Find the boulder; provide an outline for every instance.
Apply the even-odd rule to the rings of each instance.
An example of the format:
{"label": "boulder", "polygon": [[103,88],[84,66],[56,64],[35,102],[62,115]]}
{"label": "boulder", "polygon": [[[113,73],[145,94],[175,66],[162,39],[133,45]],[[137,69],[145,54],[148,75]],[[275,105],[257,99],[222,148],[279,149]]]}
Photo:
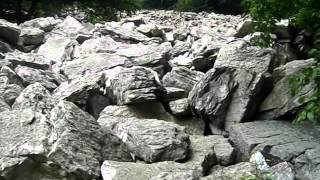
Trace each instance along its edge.
{"label": "boulder", "polygon": [[6,53],[14,51],[13,50],[13,48],[8,44],[7,43],[0,40],[0,52],[2,53]]}
{"label": "boulder", "polygon": [[149,37],[162,37],[164,36],[164,32],[157,27],[156,25],[152,24],[142,24],[137,28],[137,32],[138,31]]}
{"label": "boulder", "polygon": [[174,87],[183,89],[187,92],[185,93],[189,93],[197,82],[202,78],[204,74],[200,72],[194,71],[191,70],[184,67],[174,67],[171,72],[167,73],[162,79],[164,86],[169,87]]}
{"label": "boulder", "polygon": [[[19,95],[22,92],[23,88],[21,85],[20,81],[17,77],[14,71],[13,71],[9,68],[5,66],[1,68],[0,77],[0,99],[1,99],[9,105],[12,105],[15,100]],[[8,71],[8,72],[5,71],[6,67]]]}
{"label": "boulder", "polygon": [[150,40],[148,37],[141,33],[137,31],[131,30],[128,29],[123,26],[119,26],[119,25],[114,26],[110,24],[106,23],[106,24],[101,26],[97,28],[97,32],[98,31],[105,35],[110,35],[114,37],[116,39],[120,39],[126,41],[130,43],[134,43],[145,42]]}
{"label": "boulder", "polygon": [[232,96],[235,91],[237,87],[237,84],[234,79],[235,70],[226,68],[219,69],[213,69],[207,73],[203,79],[197,83],[189,95],[189,101],[193,112],[199,117],[209,123],[211,131],[215,131],[216,128],[223,128],[225,121],[225,116],[227,112],[230,103],[232,99]]}
{"label": "boulder", "polygon": [[32,68],[24,66],[18,66],[16,69],[15,67],[15,71],[17,74],[22,80],[24,85],[27,86],[34,83],[38,82],[43,86],[49,90],[51,91],[57,88],[62,82],[66,81],[66,79],[63,75],[54,73],[50,71],[46,71]]}
{"label": "boulder", "polygon": [[68,76],[68,78],[72,79],[79,76],[80,75],[88,75],[100,72],[106,70],[111,69],[118,66],[122,66],[126,67],[130,65],[130,63],[127,58],[119,56],[114,54],[104,53],[93,53],[70,62],[67,62],[63,68],[64,73]]}
{"label": "boulder", "polygon": [[103,132],[99,129],[100,127],[94,118],[87,113],[78,108],[77,106],[70,102],[65,101],[61,101],[55,105],[55,106],[50,113],[50,118],[49,120],[54,128],[54,130],[50,136],[51,149],[47,156],[49,160],[57,164],[69,173],[76,174],[77,179],[88,179],[100,177],[100,163],[102,159],[101,152],[101,142],[103,142]]}
{"label": "boulder", "polygon": [[167,72],[168,66],[169,51],[170,51],[172,47],[169,43],[162,43],[164,44],[149,45],[137,44],[129,46],[131,47],[122,48],[118,49],[116,53],[117,55],[121,56],[126,57],[131,60],[131,64],[138,66],[142,66],[151,68],[157,72],[162,76],[163,75]]}
{"label": "boulder", "polygon": [[55,31],[61,31],[67,35],[70,36],[74,36],[84,28],[84,27],[79,21],[74,18],[70,16],[67,16],[62,22],[57,25]]}
{"label": "boulder", "polygon": [[274,121],[271,120],[267,121],[260,121],[233,125],[230,131],[230,138],[236,148],[239,152],[241,157],[245,159],[249,158],[250,154],[258,150],[261,151],[269,163],[270,166],[285,161],[289,162],[294,165],[297,176],[297,179],[315,179],[319,178],[319,163],[316,163],[319,156],[315,152],[319,151],[319,136],[320,132],[318,127],[308,126],[296,126],[284,121]]}
{"label": "boulder", "polygon": [[314,85],[312,82],[302,88],[299,92],[293,93],[292,90],[293,89],[290,83],[290,79],[296,75],[301,72],[306,68],[314,66],[316,62],[312,59],[309,60],[303,61],[298,60],[290,62],[285,65],[275,69],[273,76],[275,83],[273,90],[269,94],[262,103],[260,107],[259,119],[265,119],[263,120],[272,119],[277,119],[281,118],[285,116],[290,116],[295,113],[295,109],[301,107],[309,101],[309,97],[311,97],[314,92]]}
{"label": "boulder", "polygon": [[23,28],[29,27],[34,28],[38,28],[46,32],[48,32],[54,29],[57,24],[61,22],[61,20],[55,19],[52,17],[47,17],[45,18],[38,18],[27,21],[21,24],[20,26]]}
{"label": "boulder", "polygon": [[185,172],[163,172],[159,174],[158,175],[151,178],[150,180],[196,180],[200,178],[193,172],[191,171],[187,171]]}
{"label": "boulder", "polygon": [[189,51],[190,51],[191,46],[192,45],[188,42],[177,41],[170,52],[171,57],[176,57],[185,53]]}
{"label": "boulder", "polygon": [[57,99],[53,98],[48,90],[39,83],[37,82],[35,83],[30,85],[25,88],[15,100],[12,106],[12,109],[15,110],[32,109],[33,111],[45,114],[48,114],[51,110],[56,104],[57,103]]}
{"label": "boulder", "polygon": [[169,102],[169,107],[171,111],[172,114],[176,116],[189,116],[191,115],[191,111],[188,100],[187,98],[183,98],[185,99],[180,99],[173,101]]}
{"label": "boulder", "polygon": [[19,43],[20,46],[24,46],[35,45],[35,47],[43,42],[44,38],[44,36],[45,32],[42,30],[38,28],[23,28],[21,31]]}
{"label": "boulder", "polygon": [[159,102],[153,101],[155,102],[139,103],[130,105],[118,106],[110,105],[106,107],[101,113],[99,117],[98,122],[103,121],[107,122],[107,120],[113,119],[117,120],[118,119],[134,118],[145,119],[157,119],[175,123],[185,128],[186,133],[191,134],[203,135],[205,126],[203,121],[192,117],[184,117],[178,118],[171,115],[167,113],[163,105]]}
{"label": "boulder", "polygon": [[164,91],[164,90],[161,84],[157,73],[151,69],[137,66],[130,68],[115,68],[109,71],[105,71],[106,77],[108,77],[106,84],[106,94],[112,101],[114,103],[118,105],[133,104],[137,103],[148,102],[156,100]]}
{"label": "boulder", "polygon": [[138,180],[149,180],[153,178],[163,172],[179,174],[188,172],[192,174],[196,177],[200,177],[202,174],[201,168],[200,170],[198,166],[192,166],[174,162],[170,161],[155,163],[151,164],[133,163],[128,163],[112,161],[104,161],[104,162],[101,168],[102,176],[104,180],[121,180],[125,179]]}
{"label": "boulder", "polygon": [[270,49],[264,49],[254,46],[250,46],[247,42],[243,41],[236,41],[228,44],[222,47],[219,52],[216,60],[214,66],[216,68],[223,67],[238,68],[242,68],[247,70],[251,72],[262,73],[272,72],[272,65],[274,57],[274,52]]}
{"label": "boulder", "polygon": [[120,42],[117,42],[110,37],[108,36],[103,36],[101,37],[96,38],[92,39],[89,39],[83,42],[79,47],[76,52],[76,56],[79,57],[91,54],[98,53],[114,53],[120,48],[130,46]]}
{"label": "boulder", "polygon": [[48,70],[52,64],[51,64],[49,60],[47,60],[44,56],[34,53],[25,53],[17,51],[15,51],[11,53],[7,53],[5,59],[12,64],[13,67],[17,67],[18,65],[25,66],[32,68],[40,69],[44,70]]}
{"label": "boulder", "polygon": [[237,25],[235,37],[242,38],[249,34],[253,33],[254,32],[254,28],[253,21],[250,19],[246,19],[248,20],[245,20],[239,24]]}
{"label": "boulder", "polygon": [[11,44],[16,46],[19,40],[19,36],[21,32],[21,30],[19,26],[16,25],[18,24],[11,23],[3,19],[0,19],[0,38],[5,40]]}
{"label": "boulder", "polygon": [[51,61],[55,63],[61,63],[65,61],[71,60],[73,57],[73,52],[74,46],[78,43],[75,41],[65,37],[49,37],[46,42],[42,45],[40,47],[38,50],[38,54],[42,55],[49,61]]}
{"label": "boulder", "polygon": [[216,156],[215,162],[208,160],[205,161],[210,164],[212,165],[209,168],[213,165],[220,164],[218,165],[227,166],[232,164],[235,162],[235,158],[236,152],[235,150],[230,143],[227,138],[222,137],[224,136],[216,135],[205,136],[193,135],[195,136],[190,136],[191,144],[191,153],[195,147],[197,152],[197,149],[202,149],[206,146],[209,151],[209,149],[214,150],[214,153]]}
{"label": "boulder", "polygon": [[254,178],[252,179],[258,178],[256,179],[260,178],[256,176],[258,174],[258,170],[256,168],[254,164],[247,162],[242,162],[231,166],[225,167],[218,166],[214,168],[213,169],[213,173],[203,178],[200,179],[203,180],[223,180],[225,179],[236,180],[248,178]]}
{"label": "boulder", "polygon": [[150,163],[164,161],[176,161],[186,159],[189,148],[190,143],[189,136],[184,133],[184,129],[180,126],[176,125],[173,123],[163,121],[154,119],[140,119],[136,118],[116,119],[105,119],[100,117],[98,121],[102,128],[110,129],[124,142],[128,145],[129,150],[137,157],[142,159],[145,161]]}
{"label": "boulder", "polygon": [[161,101],[162,100],[166,102],[180,99],[186,97],[187,97],[184,89],[177,88],[173,87],[164,87],[165,89],[165,94],[161,97]]}
{"label": "boulder", "polygon": [[9,111],[11,108],[6,102],[1,99],[0,100],[0,113],[5,111]]}
{"label": "boulder", "polygon": [[[67,100],[68,101],[75,103],[75,104],[85,106],[88,102],[90,97],[94,94],[99,94],[101,88],[105,80],[104,75],[94,74],[93,75],[83,76],[78,77],[78,78],[61,83],[60,86],[55,89],[52,94],[54,98]],[[103,94],[103,92],[100,93]]]}

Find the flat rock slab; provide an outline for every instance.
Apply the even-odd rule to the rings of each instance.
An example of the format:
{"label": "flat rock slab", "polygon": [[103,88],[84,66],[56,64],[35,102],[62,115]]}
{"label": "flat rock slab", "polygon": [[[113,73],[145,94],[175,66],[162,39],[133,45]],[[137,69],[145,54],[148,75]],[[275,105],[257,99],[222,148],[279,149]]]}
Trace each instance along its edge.
{"label": "flat rock slab", "polygon": [[183,67],[174,67],[171,72],[168,73],[164,76],[162,81],[163,81],[164,86],[169,87],[174,87],[183,89],[187,92],[185,93],[189,93],[197,82],[200,81],[204,74],[200,72],[190,70],[190,69]]}
{"label": "flat rock slab", "polygon": [[47,60],[44,56],[34,53],[23,53],[18,51],[14,51],[14,52],[6,54],[5,59],[9,62],[15,67],[19,65],[38,69],[47,70],[48,70],[51,65],[49,60]]}
{"label": "flat rock slab", "polygon": [[139,119],[135,118],[119,119],[107,119],[99,118],[98,121],[102,128],[110,129],[116,135],[124,142],[128,145],[129,150],[134,153],[137,157],[142,159],[147,162],[171,161],[175,161],[182,160],[186,158],[188,153],[190,143],[189,136],[185,133],[183,128],[175,124],[159,120],[153,119]]}
{"label": "flat rock slab", "polygon": [[120,162],[112,161],[104,161],[104,162],[101,168],[103,180],[122,180],[126,179],[135,180],[149,180],[157,176],[162,172],[173,173],[183,173],[187,172],[193,174],[193,176],[199,177],[203,175],[200,167],[187,165],[170,161],[163,162],[151,164],[131,163]]}
{"label": "flat rock slab", "polygon": [[319,173],[319,155],[315,153],[320,147],[319,141],[320,130],[316,127],[305,127],[295,126],[287,122],[277,121],[273,121],[260,121],[240,124],[234,125],[230,131],[230,139],[234,144],[236,149],[241,153],[242,157],[246,159],[249,158],[250,154],[259,149],[265,156],[267,158],[271,160],[270,162],[275,163],[283,161],[291,162],[296,167],[295,170],[301,179],[315,179],[320,178]]}
{"label": "flat rock slab", "polygon": [[101,121],[107,121],[111,119],[124,119],[129,118],[150,119],[157,119],[175,123],[185,128],[186,133],[196,135],[204,135],[205,126],[204,122],[196,118],[190,117],[175,117],[168,113],[160,102],[155,101],[153,102],[143,103],[139,103],[130,105],[126,105],[120,106],[110,105],[104,108],[99,117]]}

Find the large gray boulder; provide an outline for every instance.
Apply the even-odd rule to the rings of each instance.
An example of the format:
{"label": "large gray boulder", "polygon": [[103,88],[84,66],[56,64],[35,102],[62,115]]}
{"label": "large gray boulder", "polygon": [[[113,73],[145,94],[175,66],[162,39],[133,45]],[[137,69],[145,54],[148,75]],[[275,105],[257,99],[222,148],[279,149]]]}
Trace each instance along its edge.
{"label": "large gray boulder", "polygon": [[159,102],[153,101],[155,102],[140,103],[129,105],[118,106],[110,105],[104,108],[99,117],[98,122],[101,120],[105,121],[115,119],[137,118],[142,119],[157,119],[175,123],[185,128],[186,133],[191,134],[202,135],[204,134],[205,126],[204,122],[192,117],[184,117],[178,118],[173,116],[166,111],[163,105]]}
{"label": "large gray boulder", "polygon": [[137,157],[142,159],[147,162],[154,163],[152,162],[169,161],[177,161],[182,160],[186,158],[188,153],[190,143],[189,136],[184,132],[184,128],[173,123],[163,121],[155,119],[140,119],[136,118],[118,119],[106,119],[100,117],[98,121],[102,128],[109,129],[113,131],[120,139],[127,144],[130,151]]}
{"label": "large gray boulder", "polygon": [[54,31],[57,32],[61,32],[65,34],[67,36],[76,36],[84,27],[78,20],[70,16],[67,16],[64,20],[55,27]]}
{"label": "large gray boulder", "polygon": [[66,79],[63,75],[51,72],[52,71],[46,71],[32,68],[24,66],[18,66],[16,69],[15,67],[15,71],[17,74],[22,80],[25,86],[38,82],[43,86],[49,90],[51,91],[57,88],[62,82],[66,81]]}
{"label": "large gray boulder", "polygon": [[189,100],[192,108],[195,114],[208,122],[212,131],[215,131],[216,128],[224,128],[227,130],[234,124],[249,120],[255,116],[258,110],[258,106],[261,101],[260,97],[263,92],[263,86],[267,79],[261,73],[259,74],[242,69],[222,68],[216,68],[208,71],[203,79],[198,83],[196,85],[189,95]]}
{"label": "large gray boulder", "polygon": [[77,106],[70,102],[64,101],[59,101],[50,113],[50,117],[49,122],[51,122],[54,130],[50,136],[50,140],[49,143],[53,146],[48,154],[48,159],[59,165],[68,172],[76,174],[79,179],[87,179],[100,177],[100,163],[102,159],[101,152],[101,143],[103,139],[103,133],[100,129],[100,127],[96,121],[92,116],[78,108]]}
{"label": "large gray boulder", "polygon": [[5,40],[13,45],[17,45],[17,44],[19,40],[19,36],[21,32],[21,30],[19,26],[16,25],[18,24],[11,23],[3,19],[0,19],[0,38]]}
{"label": "large gray boulder", "polygon": [[19,96],[23,89],[23,87],[20,80],[17,76],[15,72],[13,71],[8,67],[7,66],[3,66],[1,69],[0,74],[0,98],[4,100],[8,105],[12,105],[16,98]]}
{"label": "large gray boulder", "polygon": [[66,75],[71,79],[80,75],[83,75],[96,73],[113,68],[119,66],[123,66],[125,67],[130,65],[130,63],[127,58],[119,56],[114,54],[104,53],[93,53],[70,62],[68,62],[64,65],[63,70]]}
{"label": "large gray boulder", "polygon": [[274,52],[270,49],[264,49],[254,46],[250,46],[247,42],[243,41],[237,41],[224,45],[220,50],[214,65],[215,68],[223,67],[238,68],[242,68],[247,70],[251,72],[262,73],[272,72],[272,65],[274,57]]}
{"label": "large gray boulder", "polygon": [[145,45],[140,43],[139,44],[135,44],[128,46],[130,47],[121,48],[117,50],[116,54],[120,56],[126,57],[131,60],[131,64],[138,66],[142,66],[151,68],[157,72],[161,75],[163,75],[167,72],[168,66],[169,52],[172,48],[170,43],[164,43],[160,45],[158,44],[153,45],[153,44],[149,45]]}
{"label": "large gray boulder", "polygon": [[51,65],[50,61],[43,56],[35,53],[24,53],[19,51],[15,51],[11,53],[7,53],[5,57],[6,60],[11,63],[12,66],[15,67],[19,65],[38,69],[47,70],[49,69],[52,64]]}
{"label": "large gray boulder", "polygon": [[77,42],[68,38],[64,37],[49,37],[44,44],[40,46],[40,47],[38,50],[38,54],[42,55],[49,61],[51,61],[55,63],[60,63],[73,59],[73,50],[75,45],[77,45]]}
{"label": "large gray boulder", "polygon": [[198,151],[197,149],[205,149],[205,147],[208,149],[213,149],[216,156],[216,162],[212,162],[210,159],[206,160],[206,162],[211,164],[211,166],[217,164],[221,165],[226,166],[233,164],[235,162],[235,158],[236,152],[235,150],[230,143],[227,138],[223,138],[225,137],[218,135],[202,136],[197,135],[193,136],[190,136],[191,144],[191,153],[193,150]]}
{"label": "large gray boulder", "polygon": [[124,26],[120,26],[120,24],[113,25],[112,23],[107,23],[103,25],[97,27],[97,31],[98,31],[105,35],[110,35],[114,37],[115,39],[119,39],[127,41],[133,43],[145,42],[150,40],[150,38],[140,32],[129,29]]}
{"label": "large gray boulder", "polygon": [[284,161],[290,162],[294,165],[297,176],[296,179],[316,179],[320,178],[319,173],[319,163],[316,163],[319,156],[313,152],[319,151],[319,138],[320,132],[318,127],[298,126],[293,125],[288,122],[278,121],[261,121],[238,124],[231,127],[230,134],[230,138],[236,148],[244,159],[248,159],[252,153],[258,150],[266,157],[271,165]]}
{"label": "large gray boulder", "polygon": [[179,99],[174,101],[170,101],[169,103],[169,107],[172,114],[176,116],[189,116],[191,115],[191,111],[188,100],[187,98],[182,98],[184,99]]}
{"label": "large gray boulder", "polygon": [[1,99],[0,100],[0,112],[2,112],[10,110],[11,108],[6,102]]}
{"label": "large gray boulder", "polygon": [[196,85],[190,93],[189,96],[190,105],[195,115],[208,122],[210,126],[211,131],[216,131],[213,129],[217,128],[221,129],[224,125],[225,120],[225,116],[227,112],[230,101],[231,103],[232,96],[235,91],[237,87],[237,84],[234,79],[235,70],[231,69],[224,68],[220,69],[214,69],[208,72],[202,80],[198,83]]}
{"label": "large gray boulder", "polygon": [[38,18],[30,20],[25,22],[20,25],[23,28],[30,27],[34,28],[38,28],[46,32],[51,31],[57,24],[61,22],[61,20],[55,19],[52,17],[48,17],[44,18]]}
{"label": "large gray boulder", "polygon": [[57,99],[53,98],[48,90],[39,83],[37,82],[35,83],[30,85],[25,88],[21,93],[15,100],[12,106],[12,109],[15,110],[32,109],[33,111],[45,114],[48,114],[56,104],[57,103]]}
{"label": "large gray boulder", "polygon": [[189,93],[197,82],[200,81],[204,74],[200,72],[190,70],[190,69],[183,67],[174,67],[171,72],[167,73],[162,79],[164,86],[169,87],[174,87],[183,89],[187,92],[185,93]]}
{"label": "large gray boulder", "polygon": [[196,166],[187,165],[170,161],[163,162],[150,164],[134,163],[128,163],[112,161],[104,161],[103,166],[102,164],[101,170],[102,176],[104,180],[122,180],[126,179],[137,180],[149,180],[155,177],[164,172],[169,173],[190,173],[196,177],[202,177],[202,171],[200,167]]}
{"label": "large gray boulder", "polygon": [[13,50],[13,49],[8,43],[4,42],[1,40],[0,41],[0,52],[2,53],[6,53],[14,51]]}
{"label": "large gray boulder", "polygon": [[148,102],[156,100],[164,91],[164,90],[161,84],[157,73],[151,69],[137,66],[130,68],[115,68],[109,71],[105,71],[105,76],[108,78],[106,82],[106,94],[115,104],[120,105]]}
{"label": "large gray boulder", "polygon": [[307,60],[299,60],[290,62],[285,65],[275,69],[273,76],[275,81],[275,86],[273,89],[260,106],[260,110],[259,119],[278,119],[286,115],[290,115],[294,114],[295,109],[302,107],[306,103],[307,103],[314,92],[315,86],[312,82],[305,86],[298,92],[292,94],[292,87],[290,84],[290,79],[297,75],[303,71],[303,69],[308,68],[314,66],[316,62],[312,59]]}
{"label": "large gray boulder", "polygon": [[23,46],[27,46],[34,45],[34,47],[41,44],[43,42],[45,33],[44,31],[38,28],[22,28],[20,36],[19,45],[23,47]]}

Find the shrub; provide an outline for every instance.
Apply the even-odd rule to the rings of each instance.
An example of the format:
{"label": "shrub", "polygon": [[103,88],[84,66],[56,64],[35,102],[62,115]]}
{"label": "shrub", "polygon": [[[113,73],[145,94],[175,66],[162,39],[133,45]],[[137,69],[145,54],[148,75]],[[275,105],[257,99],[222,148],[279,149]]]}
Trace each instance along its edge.
{"label": "shrub", "polygon": [[[252,17],[255,23],[254,24],[257,31],[264,32],[260,42],[267,42],[261,45],[268,45],[270,40],[270,34],[275,26],[276,22],[282,19],[288,19],[291,25],[299,29],[303,29],[312,33],[313,35],[311,48],[307,49],[306,56],[314,58],[320,63],[320,4],[318,0],[244,0],[243,4],[244,4],[247,10]],[[293,91],[299,91],[304,86],[305,86],[311,82],[315,82],[316,86],[313,96],[309,100],[307,104],[300,110],[295,121],[295,122],[299,123],[307,121],[320,123],[320,67],[319,65],[315,67],[307,69],[302,73],[297,75],[293,78],[290,81]]]}

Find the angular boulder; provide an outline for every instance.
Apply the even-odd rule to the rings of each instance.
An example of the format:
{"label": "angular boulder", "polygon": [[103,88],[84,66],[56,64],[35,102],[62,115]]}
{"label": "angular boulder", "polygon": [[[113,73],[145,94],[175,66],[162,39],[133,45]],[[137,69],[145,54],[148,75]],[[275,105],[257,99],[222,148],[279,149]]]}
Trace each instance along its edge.
{"label": "angular boulder", "polygon": [[284,121],[270,121],[261,121],[238,124],[231,127],[230,134],[230,138],[236,148],[239,152],[242,158],[246,159],[249,158],[252,153],[258,150],[261,151],[271,165],[286,161],[294,165],[295,171],[298,175],[299,179],[316,179],[320,177],[318,172],[320,167],[318,163],[316,163],[319,156],[315,152],[319,151],[319,138],[320,132],[317,126],[316,127],[308,126],[296,126]]}
{"label": "angular boulder", "polygon": [[49,60],[47,60],[44,56],[34,53],[25,53],[17,51],[15,51],[11,53],[7,53],[5,59],[9,62],[10,62],[13,67],[17,67],[18,65],[25,66],[38,69],[47,70],[49,69],[52,64],[51,64]]}
{"label": "angular boulder", "polygon": [[16,25],[18,24],[11,23],[3,19],[0,19],[0,37],[8,42],[13,45],[17,45],[17,44],[19,40],[19,36],[21,32],[21,30],[19,26]]}
{"label": "angular boulder", "polygon": [[61,20],[55,19],[52,17],[47,17],[45,18],[38,18],[27,21],[21,24],[20,26],[23,28],[27,27],[38,28],[46,32],[51,31],[57,24],[61,22]]}
{"label": "angular boulder", "polygon": [[171,111],[172,114],[176,116],[189,116],[191,115],[191,111],[188,100],[187,98],[183,98],[185,99],[180,99],[173,101],[169,102],[169,107]]}
{"label": "angular boulder", "polygon": [[187,92],[185,93],[189,93],[197,82],[200,81],[204,74],[200,72],[193,71],[184,67],[174,67],[171,72],[167,73],[162,79],[164,86],[169,87],[174,87],[183,89]]}
{"label": "angular boulder", "polygon": [[104,119],[100,118],[98,121],[102,128],[110,129],[124,142],[128,145],[129,150],[136,156],[150,163],[162,161],[175,161],[182,160],[186,158],[188,153],[190,143],[189,136],[185,133],[183,128],[173,123],[163,121],[154,119],[139,119],[135,118],[119,119]]}
{"label": "angular boulder", "polygon": [[158,175],[163,172],[170,173],[187,173],[185,172],[192,173],[196,177],[201,177],[202,173],[201,169],[197,166],[192,166],[174,162],[170,161],[163,162],[150,164],[134,163],[128,163],[112,161],[104,161],[104,162],[101,168],[102,176],[104,180],[121,180],[125,179],[138,180],[148,180]]}
{"label": "angular boulder", "polygon": [[62,82],[66,81],[66,79],[63,75],[51,72],[52,71],[46,71],[32,68],[24,66],[18,66],[16,69],[15,67],[15,71],[17,74],[22,80],[25,86],[38,82],[43,86],[49,90],[51,91],[57,88]]}

